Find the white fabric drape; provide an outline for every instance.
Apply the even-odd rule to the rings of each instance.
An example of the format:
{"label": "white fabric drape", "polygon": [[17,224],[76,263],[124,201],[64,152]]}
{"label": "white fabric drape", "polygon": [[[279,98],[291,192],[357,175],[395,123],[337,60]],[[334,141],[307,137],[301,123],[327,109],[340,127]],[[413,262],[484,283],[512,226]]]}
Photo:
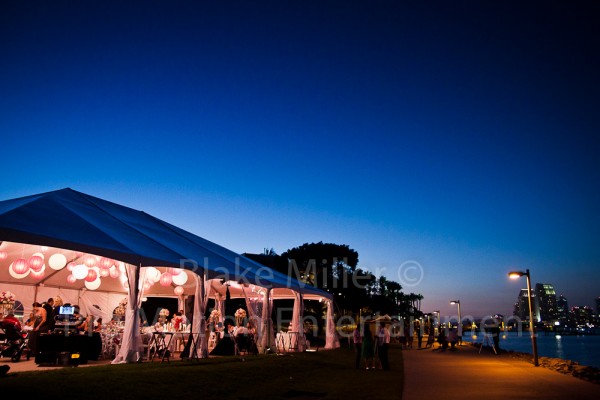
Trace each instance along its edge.
{"label": "white fabric drape", "polygon": [[262,328],[260,332],[258,343],[259,343],[259,350],[262,352],[266,352],[266,349],[270,348],[275,342],[274,332],[273,327],[272,329],[273,324],[271,316],[272,312],[272,306],[271,289],[267,288],[263,299],[262,316]]}
{"label": "white fabric drape", "polygon": [[223,323],[224,322],[225,314],[225,300],[223,295],[218,294],[216,300],[216,307],[219,313],[219,322]]}
{"label": "white fabric drape", "polygon": [[139,309],[141,301],[142,293],[139,289],[141,267],[126,264],[125,269],[127,280],[129,285],[128,300],[125,317],[125,323],[121,347],[112,364],[138,362],[142,360],[142,354],[141,350],[142,344],[140,332]]}
{"label": "white fabric drape", "polygon": [[292,319],[290,326],[289,332],[297,332],[297,345],[299,353],[305,351],[305,345],[303,323],[303,313],[304,309],[303,302],[303,297],[301,293],[296,292],[293,310]]}
{"label": "white fabric drape", "polygon": [[196,285],[194,303],[194,311],[192,325],[192,333],[197,335],[198,344],[197,344],[195,357],[200,358],[208,358],[208,342],[206,332],[206,320],[205,316],[206,306],[208,300],[210,285],[205,279],[204,275],[196,274]]}
{"label": "white fabric drape", "polygon": [[340,342],[336,330],[336,328],[333,316],[333,300],[327,300],[326,326],[326,338],[325,349],[335,349],[340,347]]}
{"label": "white fabric drape", "polygon": [[[262,308],[263,304],[256,298],[249,298],[246,293],[242,286],[242,291],[244,295],[246,306],[248,310],[249,315],[249,319],[252,325],[255,329],[258,337],[262,337],[261,329],[262,331]],[[260,343],[260,340],[257,340],[257,343]]]}

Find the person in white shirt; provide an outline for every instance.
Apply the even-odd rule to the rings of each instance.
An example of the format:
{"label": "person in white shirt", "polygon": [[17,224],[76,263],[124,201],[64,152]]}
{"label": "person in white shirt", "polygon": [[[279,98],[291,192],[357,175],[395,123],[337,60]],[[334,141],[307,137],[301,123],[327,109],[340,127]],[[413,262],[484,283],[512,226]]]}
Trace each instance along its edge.
{"label": "person in white shirt", "polygon": [[388,352],[390,340],[390,332],[386,325],[382,322],[380,323],[377,335],[378,355],[382,370],[390,370],[389,360],[388,356]]}

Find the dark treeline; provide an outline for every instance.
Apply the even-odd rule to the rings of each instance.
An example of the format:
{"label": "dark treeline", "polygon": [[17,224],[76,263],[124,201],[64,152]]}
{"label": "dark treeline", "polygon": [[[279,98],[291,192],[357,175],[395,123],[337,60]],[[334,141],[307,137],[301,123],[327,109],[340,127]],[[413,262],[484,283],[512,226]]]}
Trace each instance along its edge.
{"label": "dark treeline", "polygon": [[[420,309],[422,294],[404,293],[400,284],[383,276],[377,277],[369,272],[358,267],[359,257],[358,252],[352,249],[347,245],[341,245],[319,242],[302,245],[288,250],[279,255],[272,249],[267,249],[261,254],[253,254],[247,253],[243,255],[273,269],[333,294],[337,317],[347,314],[351,316],[385,314],[407,318],[418,318],[422,316]],[[305,311],[317,315],[321,314],[320,306],[308,304]]]}

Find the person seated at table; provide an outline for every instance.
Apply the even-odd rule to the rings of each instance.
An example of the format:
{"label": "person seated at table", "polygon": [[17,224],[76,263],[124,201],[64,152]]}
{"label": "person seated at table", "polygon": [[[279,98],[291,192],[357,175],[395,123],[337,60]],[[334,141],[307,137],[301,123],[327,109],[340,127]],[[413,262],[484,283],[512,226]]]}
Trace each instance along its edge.
{"label": "person seated at table", "polygon": [[225,325],[223,329],[223,335],[216,345],[214,349],[210,353],[210,355],[235,355],[235,344],[233,338],[233,327],[230,322],[226,320]]}
{"label": "person seated at table", "polygon": [[36,317],[34,312],[31,312],[29,315],[28,319],[25,322],[24,327],[30,327],[32,330],[36,322]]}
{"label": "person seated at table", "polygon": [[86,325],[86,318],[84,317],[80,314],[80,310],[78,306],[74,306],[73,318],[73,322],[74,328],[78,331],[85,331]]}
{"label": "person seated at table", "polygon": [[175,312],[173,317],[171,321],[173,325],[173,329],[176,331],[180,331],[182,327],[183,321],[183,320],[182,316],[180,312]]}
{"label": "person seated at table", "polygon": [[103,328],[102,322],[102,318],[101,317],[96,320],[95,320],[93,324],[94,328],[94,332],[101,332]]}

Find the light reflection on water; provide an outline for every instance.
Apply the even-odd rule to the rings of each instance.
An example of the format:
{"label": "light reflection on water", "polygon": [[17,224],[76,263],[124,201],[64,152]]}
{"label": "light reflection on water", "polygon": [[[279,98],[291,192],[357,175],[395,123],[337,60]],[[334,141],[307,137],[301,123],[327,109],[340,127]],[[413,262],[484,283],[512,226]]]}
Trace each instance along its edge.
{"label": "light reflection on water", "polygon": [[[563,335],[556,338],[553,333],[548,335],[538,333],[537,339],[538,353],[539,356],[564,359],[574,361],[584,365],[600,368],[600,335]],[[504,350],[510,350],[532,354],[532,346],[531,339],[528,332],[524,332],[520,334],[516,332],[508,332],[502,334],[500,342],[500,348]],[[473,339],[470,334],[463,334],[463,340],[472,342],[481,343],[484,341],[481,333],[478,334],[477,339]]]}

